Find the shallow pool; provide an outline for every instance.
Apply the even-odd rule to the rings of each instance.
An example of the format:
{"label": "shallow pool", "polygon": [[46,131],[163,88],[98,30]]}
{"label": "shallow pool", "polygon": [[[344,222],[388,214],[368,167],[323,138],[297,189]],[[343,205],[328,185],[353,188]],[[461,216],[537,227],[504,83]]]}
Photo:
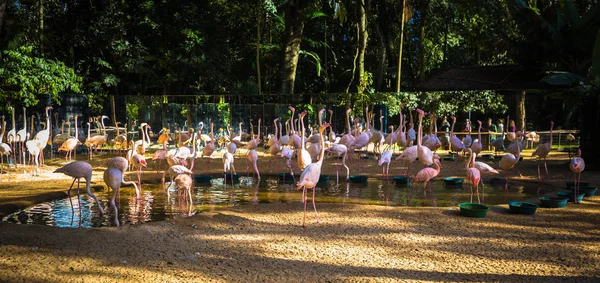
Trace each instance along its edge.
{"label": "shallow pool", "polygon": [[[191,195],[192,203],[188,203],[190,198],[170,187],[168,192],[159,184],[143,184],[141,198],[137,201],[133,187],[122,187],[117,203],[119,212],[118,217],[120,225],[166,220],[195,214],[220,208],[248,204],[297,202],[300,210],[302,194],[289,179],[284,182],[276,176],[265,177],[259,182],[251,177],[241,176],[238,183],[223,185],[223,177],[213,176],[209,184],[196,183]],[[459,203],[471,200],[471,192],[469,183],[465,181],[461,187],[445,186],[441,179],[432,181],[431,189],[423,190],[421,183],[411,186],[395,184],[393,178],[386,180],[371,178],[364,184],[358,184],[342,181],[337,183],[333,175],[331,180],[317,186],[316,196],[317,208],[319,203],[342,203],[413,207],[428,206],[455,206]],[[105,190],[96,193],[106,213],[101,217],[93,199],[86,194],[80,195],[80,208],[76,194],[72,194],[71,200],[65,198],[39,204],[5,217],[3,221],[27,224],[38,224],[62,227],[91,227],[116,226],[114,219],[115,213],[109,203],[113,193]],[[481,202],[490,205],[506,203],[512,201],[530,200],[547,192],[535,187],[520,187],[510,186],[507,193],[502,185],[486,184],[485,194]],[[308,201],[313,194],[309,191]],[[477,202],[476,195],[472,201]]]}

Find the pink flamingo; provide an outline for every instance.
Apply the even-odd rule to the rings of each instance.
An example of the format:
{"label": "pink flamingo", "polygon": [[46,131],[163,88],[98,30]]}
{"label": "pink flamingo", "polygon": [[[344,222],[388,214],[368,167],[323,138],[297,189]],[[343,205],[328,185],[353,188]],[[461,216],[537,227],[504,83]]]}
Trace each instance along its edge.
{"label": "pink flamingo", "polygon": [[324,156],[324,150],[325,152],[323,133],[326,128],[329,127],[329,123],[325,123],[325,124],[319,127],[321,150],[318,160],[314,163],[309,164],[304,170],[297,185],[297,190],[303,188],[303,192],[302,197],[304,204],[304,210],[303,227],[305,227],[306,209],[306,189],[312,189],[313,191],[312,201],[315,212],[316,221],[319,222],[318,218],[318,214],[315,203],[315,197],[316,185],[320,177]]}
{"label": "pink flamingo", "polygon": [[214,127],[214,123],[211,122],[211,128],[210,137],[211,141],[205,144],[205,146],[202,153],[202,157],[207,157],[207,173],[211,172],[210,171],[210,164],[211,156],[215,149],[215,141],[213,131]]}
{"label": "pink flamingo", "polygon": [[188,196],[189,206],[190,210],[187,214],[191,214],[192,196],[191,190],[193,186],[193,180],[191,176],[187,174],[181,174],[174,178],[175,184],[175,186],[178,191],[184,191]]}
{"label": "pink flamingo", "polygon": [[294,175],[293,170],[291,164],[291,160],[293,156],[293,150],[287,147],[281,151],[281,157],[287,159],[287,165],[293,178]]}
{"label": "pink flamingo", "polygon": [[[249,151],[248,155],[248,159],[253,165],[254,170],[257,175],[257,179],[259,180],[261,179],[259,170],[257,166],[258,156],[258,155],[255,149],[253,149]],[[248,168],[247,171],[249,171]]]}
{"label": "pink flamingo", "polygon": [[570,169],[574,174],[574,192],[575,198],[573,199],[576,199],[579,194],[580,185],[581,173],[585,168],[585,162],[583,158],[581,158],[581,149],[578,149],[576,157],[573,157],[570,163]]}
{"label": "pink flamingo", "polygon": [[346,126],[348,130],[348,133],[343,135],[340,139],[338,143],[344,145],[348,148],[350,148],[351,144],[353,143],[355,138],[352,134],[352,129],[350,124],[350,120],[349,113],[353,110],[351,109],[347,109],[346,112]]}
{"label": "pink flamingo", "polygon": [[346,180],[350,179],[349,178],[349,168],[346,164],[347,152],[347,148],[345,145],[341,144],[333,144],[332,146],[324,150],[327,152],[331,152],[337,155],[336,170],[336,174],[337,182],[339,182],[339,159],[340,155],[343,155],[342,163],[344,167],[345,167],[347,172],[346,176]]}
{"label": "pink flamingo", "polygon": [[430,185],[430,181],[438,175],[439,175],[441,169],[440,158],[436,153],[433,158],[433,162],[436,167],[435,169],[430,167],[427,167],[422,169],[414,176],[413,180],[413,184],[417,182],[424,182],[423,188],[425,194],[426,190],[426,186]]}
{"label": "pink flamingo", "polygon": [[300,147],[299,147],[297,152],[298,158],[298,165],[301,170],[304,170],[308,165],[312,163],[312,161],[310,153],[306,150],[305,145],[305,129],[303,120],[304,116],[308,113],[305,111],[299,114],[299,118],[301,122],[301,130]]}
{"label": "pink flamingo", "polygon": [[[174,178],[182,174],[192,174],[194,173],[185,166],[186,165],[174,164],[176,165],[171,165],[168,170],[170,178],[170,182],[169,186],[173,185]],[[162,184],[164,188],[165,181],[165,178],[166,172],[163,172],[162,180]]]}
{"label": "pink flamingo", "polygon": [[482,122],[479,120],[477,120],[478,124],[479,124],[478,129],[478,139],[473,142],[471,146],[472,152],[476,154],[480,154],[483,148],[482,143],[481,134]]}
{"label": "pink flamingo", "polygon": [[132,163],[132,165],[137,169],[138,183],[140,187],[141,185],[141,179],[142,169],[143,167],[147,167],[147,163],[143,155],[139,154],[134,154],[131,159]]}
{"label": "pink flamingo", "polygon": [[[224,173],[226,176],[227,170],[233,171],[233,174],[231,174],[232,183],[233,185],[233,175],[237,174],[236,173],[235,167],[234,164],[234,157],[231,153],[226,151],[223,155],[222,159],[224,168]],[[226,180],[224,177],[224,182],[225,184]]]}
{"label": "pink flamingo", "polygon": [[417,151],[417,147],[418,146],[414,145],[407,148],[405,148],[401,154],[394,160],[402,160],[402,161],[407,163],[407,171],[406,176],[409,176],[410,172],[410,165],[416,161],[418,157]]}
{"label": "pink flamingo", "polygon": [[[517,153],[518,154],[514,155],[511,153],[506,153],[502,158],[499,163],[499,168],[505,171],[506,177],[505,187],[505,191],[507,191],[508,185],[508,171],[516,166],[520,158],[519,142],[518,144],[517,142]],[[517,134],[517,139],[519,135]]]}
{"label": "pink flamingo", "polygon": [[[454,116],[450,116],[453,121],[451,128],[450,139],[451,146],[451,150],[453,150],[457,152],[457,157],[460,150],[463,152],[463,156],[464,158],[465,146],[461,140],[454,134],[454,128],[456,121],[456,117]],[[457,162],[458,158],[456,158]]]}
{"label": "pink flamingo", "polygon": [[419,162],[426,166],[430,166],[433,162],[433,152],[427,147],[422,145],[422,140],[423,132],[422,123],[423,117],[425,113],[423,110],[419,109],[415,110],[418,112],[419,116],[419,122],[417,138],[417,153]]}
{"label": "pink flamingo", "polygon": [[[381,166],[382,166],[382,172],[383,176],[388,177],[389,175],[389,166],[391,161],[392,155],[392,151],[393,150],[389,149],[383,152],[378,162],[378,165]],[[385,163],[387,163],[387,167],[385,170],[383,166],[382,165]]]}
{"label": "pink flamingo", "polygon": [[[467,149],[470,155],[469,161],[467,162],[466,167],[467,173],[467,177],[471,183],[471,203],[473,200],[472,201],[473,193],[473,188],[475,188],[477,195],[478,203],[480,203],[479,195],[478,190],[478,186],[481,180],[481,175],[480,171],[476,168],[474,162],[475,164],[476,153],[473,152],[471,148]],[[484,193],[484,184],[485,183],[481,182],[482,186],[482,196]]]}
{"label": "pink flamingo", "polygon": [[125,185],[129,184],[134,186],[136,193],[136,199],[140,199],[140,192],[138,187],[134,181],[124,181],[124,176],[129,167],[129,163],[127,159],[123,157],[114,157],[107,161],[107,168],[114,168],[120,170],[123,177],[121,181],[121,185]]}
{"label": "pink flamingo", "polygon": [[106,168],[108,169],[104,172],[103,179],[108,188],[113,189],[113,195],[111,200],[111,204],[115,213],[114,220],[116,227],[120,226],[118,218],[118,209],[116,205],[116,200],[118,193],[119,195],[119,190],[122,184],[123,174],[119,169],[115,168]]}
{"label": "pink flamingo", "polygon": [[[71,207],[73,207],[72,201],[70,197],[70,192],[76,180],[78,183],[77,191],[78,193],[78,201],[80,213],[81,215],[81,206],[79,196],[80,183],[80,179],[83,178],[86,180],[86,190],[89,196],[91,196],[96,202],[100,215],[104,215],[104,211],[97,197],[90,191],[90,187],[92,175],[92,166],[84,161],[77,161],[66,164],[66,165],[55,170],[54,173],[62,173],[66,175],[74,178],[72,183],[68,191],[69,200],[71,201]],[[74,214],[74,207],[73,212]]]}
{"label": "pink flamingo", "polygon": [[553,120],[549,123],[551,124],[550,131],[550,139],[548,143],[540,144],[538,146],[536,150],[532,153],[532,157],[537,155],[538,175],[538,179],[541,179],[540,172],[540,162],[543,157],[544,161],[544,164],[547,175],[548,178],[549,176],[546,161],[547,156],[551,150],[552,144],[552,132],[554,124]]}
{"label": "pink flamingo", "polygon": [[75,121],[75,136],[74,138],[70,138],[63,142],[63,144],[58,148],[58,152],[62,151],[66,151],[65,159],[67,163],[71,158],[72,153],[76,148],[76,147],[79,142],[78,137],[77,120],[78,120],[77,116],[74,117]]}

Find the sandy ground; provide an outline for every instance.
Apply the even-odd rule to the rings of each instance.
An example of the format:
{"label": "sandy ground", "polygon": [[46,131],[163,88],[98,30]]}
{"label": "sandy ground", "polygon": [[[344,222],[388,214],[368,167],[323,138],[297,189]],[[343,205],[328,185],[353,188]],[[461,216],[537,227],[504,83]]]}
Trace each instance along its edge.
{"label": "sandy ground", "polygon": [[[600,197],[593,197],[561,209],[539,209],[533,217],[507,213],[507,205],[492,206],[485,218],[478,219],[461,217],[457,207],[437,208],[388,207],[341,204],[318,204],[320,223],[316,223],[313,211],[309,209],[306,228],[302,228],[303,204],[297,203],[237,206],[173,221],[88,229],[66,229],[34,225],[0,224],[0,281],[52,282],[81,281],[218,281],[223,282],[286,281],[324,282],[333,281],[482,281],[509,282],[554,281],[599,282],[600,276]],[[12,168],[0,183],[0,215],[42,201],[63,196],[72,179],[51,172],[65,161],[54,159],[42,168],[40,176],[32,177],[25,172],[26,168]],[[510,180],[511,184],[530,183],[557,190],[564,187],[564,181],[572,178],[566,154],[553,152],[548,161],[551,176],[538,181],[536,164],[530,150],[524,152],[525,159],[518,165],[524,176]],[[464,164],[443,160],[439,179],[449,176],[465,176]],[[357,163],[351,163],[351,174],[381,176],[381,168],[372,160],[362,160],[366,171],[356,173]],[[95,168],[92,186],[101,186],[102,163],[110,156],[105,154],[90,162]],[[261,156],[260,167],[264,174],[268,174],[267,166],[274,163],[272,175],[282,168],[280,160]],[[593,168],[587,168],[581,179],[597,186],[600,182],[600,173]],[[334,159],[327,159],[322,173],[335,175]],[[406,169],[400,162],[394,162],[390,168],[391,175],[399,175]],[[220,174],[222,165],[215,152],[211,174]],[[196,162],[196,173],[206,173],[204,159]],[[238,172],[245,172],[245,161],[239,158],[236,162]],[[145,172],[144,179],[157,179],[159,174]],[[410,169],[413,175],[424,166],[416,164]],[[489,164],[497,167],[497,161]]]}

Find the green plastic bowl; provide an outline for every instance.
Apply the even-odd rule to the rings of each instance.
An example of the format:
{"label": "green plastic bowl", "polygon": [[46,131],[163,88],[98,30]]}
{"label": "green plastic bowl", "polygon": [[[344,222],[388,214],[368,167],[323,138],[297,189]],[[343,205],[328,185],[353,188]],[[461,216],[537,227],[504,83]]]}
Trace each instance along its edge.
{"label": "green plastic bowl", "polygon": [[462,186],[464,179],[462,178],[450,178],[448,177],[443,179],[445,187],[446,186]]}
{"label": "green plastic bowl", "polygon": [[550,208],[561,208],[566,206],[569,199],[568,197],[557,197],[543,196],[545,197],[540,197],[541,207]]}
{"label": "green plastic bowl", "polygon": [[467,202],[464,202],[459,204],[460,210],[461,215],[468,217],[478,218],[482,218],[485,217],[489,208],[488,206],[480,204]]}
{"label": "green plastic bowl", "polygon": [[574,196],[574,192],[570,191],[558,191],[556,194],[560,197],[564,197],[568,198],[568,201],[578,203],[582,201],[585,194],[583,193],[578,194],[580,195]]}
{"label": "green plastic bowl", "polygon": [[520,202],[516,201],[514,202],[509,202],[509,208],[512,213],[531,215],[535,214],[536,211],[539,206],[537,204],[526,202]]}
{"label": "green plastic bowl", "polygon": [[194,181],[198,183],[204,183],[202,184],[210,183],[212,178],[211,175],[194,175]]}
{"label": "green plastic bowl", "polygon": [[367,183],[367,181],[368,177],[363,175],[353,175],[349,177],[351,183]]}

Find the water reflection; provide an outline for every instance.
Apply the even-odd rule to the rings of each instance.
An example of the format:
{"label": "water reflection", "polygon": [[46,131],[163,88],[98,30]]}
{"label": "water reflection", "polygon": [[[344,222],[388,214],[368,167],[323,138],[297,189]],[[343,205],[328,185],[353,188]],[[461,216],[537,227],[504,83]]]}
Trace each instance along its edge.
{"label": "water reflection", "polygon": [[[247,204],[301,202],[301,192],[296,190],[296,185],[283,183],[275,177],[267,177],[259,181],[250,177],[241,176],[238,183],[223,185],[223,178],[213,178],[210,183],[204,184],[196,183],[190,195],[185,192],[178,192],[172,185],[166,191],[160,184],[144,184],[140,200],[138,200],[132,187],[121,188],[120,195],[116,201],[119,213],[117,218],[121,225],[142,223],[184,217],[207,211],[213,211],[219,208]],[[415,187],[397,184],[392,180],[379,180],[370,177],[365,185],[346,182],[337,183],[333,177],[328,183],[317,185],[316,203],[346,203],[393,206],[455,206],[459,203],[470,200],[471,193],[470,184],[466,183],[459,187],[445,186],[441,180],[432,181],[430,188],[424,189],[420,184]],[[81,212],[80,214],[76,196],[40,204],[7,216],[2,220],[15,223],[36,224],[64,227],[92,227],[115,226],[115,213],[110,205],[112,192],[106,190],[98,194],[101,205],[107,213],[103,217],[99,216],[94,200],[85,194],[81,195]],[[507,193],[502,186],[486,185],[485,204],[493,205],[510,201],[517,201],[541,195],[544,191],[536,187],[520,187],[510,186]]]}

